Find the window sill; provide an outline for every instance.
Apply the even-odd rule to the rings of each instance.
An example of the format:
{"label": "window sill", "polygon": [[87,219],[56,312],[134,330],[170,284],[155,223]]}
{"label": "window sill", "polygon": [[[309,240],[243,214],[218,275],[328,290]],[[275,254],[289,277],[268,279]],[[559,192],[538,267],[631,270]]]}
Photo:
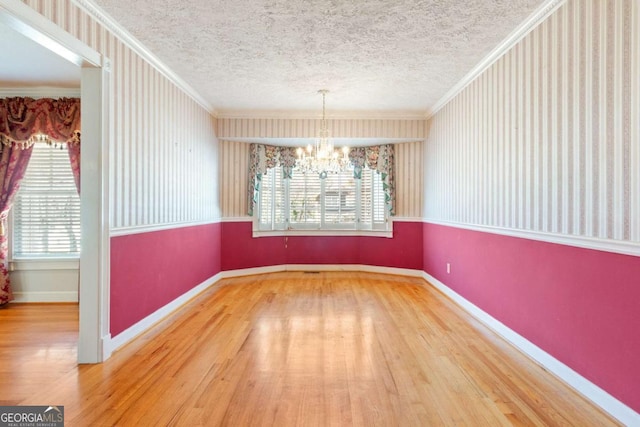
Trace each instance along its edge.
{"label": "window sill", "polygon": [[288,236],[305,236],[309,237],[330,236],[353,236],[370,237],[393,238],[393,230],[342,230],[338,229],[334,230],[301,229],[293,230],[285,230],[263,231],[253,229],[253,238],[265,237]]}
{"label": "window sill", "polygon": [[79,258],[56,258],[54,259],[15,259],[9,262],[9,271],[36,270],[75,270],[79,269]]}

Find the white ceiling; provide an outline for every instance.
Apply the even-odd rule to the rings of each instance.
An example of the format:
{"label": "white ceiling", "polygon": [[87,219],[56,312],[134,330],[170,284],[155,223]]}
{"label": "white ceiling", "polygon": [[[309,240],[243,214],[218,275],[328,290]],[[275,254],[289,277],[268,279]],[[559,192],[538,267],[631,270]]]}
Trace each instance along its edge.
{"label": "white ceiling", "polygon": [[[255,112],[318,112],[322,101],[316,90],[328,88],[327,107],[329,115],[337,111],[364,112],[378,115],[423,115],[492,50],[541,5],[543,0],[256,0],[93,0],[98,5],[190,85],[222,115],[240,115]],[[80,68],[0,23],[0,88],[46,86],[77,88],[80,83]]]}
{"label": "white ceiling", "polygon": [[327,111],[355,111],[375,113],[424,114],[490,52],[542,4],[541,0],[192,0],[93,0],[97,4],[189,84],[222,115],[249,111],[317,111],[322,104],[316,90],[325,88],[330,90],[327,100]]}
{"label": "white ceiling", "polygon": [[11,28],[0,22],[0,89],[38,87],[43,86],[65,88],[79,88],[81,72],[79,67],[57,55]]}

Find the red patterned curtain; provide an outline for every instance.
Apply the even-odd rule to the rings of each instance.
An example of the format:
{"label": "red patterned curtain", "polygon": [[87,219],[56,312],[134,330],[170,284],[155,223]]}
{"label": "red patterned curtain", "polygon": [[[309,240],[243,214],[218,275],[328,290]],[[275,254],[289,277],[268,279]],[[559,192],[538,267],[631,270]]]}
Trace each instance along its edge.
{"label": "red patterned curtain", "polygon": [[19,144],[3,145],[0,147],[2,150],[0,157],[0,305],[4,305],[13,299],[7,267],[8,241],[5,231],[7,217],[31,156],[33,145],[23,149]]}
{"label": "red patterned curtain", "polygon": [[0,306],[12,300],[12,295],[7,267],[8,245],[5,229],[7,216],[10,210],[29,161],[34,143],[40,141],[50,143],[65,143],[69,146],[77,145],[79,155],[80,133],[80,99],[74,98],[51,99],[47,98],[39,99],[16,97],[0,99],[0,263]]}
{"label": "red patterned curtain", "polygon": [[0,99],[0,140],[4,145],[11,144],[17,144],[22,147],[26,147],[37,141],[65,143],[72,141],[79,141],[80,133],[80,98],[69,98],[53,99],[47,98],[39,99],[15,97]]}
{"label": "red patterned curtain", "polygon": [[79,195],[81,193],[80,178],[80,168],[81,150],[80,146],[79,135],[78,136],[78,142],[68,142],[67,145],[70,162],[71,167],[76,187]]}

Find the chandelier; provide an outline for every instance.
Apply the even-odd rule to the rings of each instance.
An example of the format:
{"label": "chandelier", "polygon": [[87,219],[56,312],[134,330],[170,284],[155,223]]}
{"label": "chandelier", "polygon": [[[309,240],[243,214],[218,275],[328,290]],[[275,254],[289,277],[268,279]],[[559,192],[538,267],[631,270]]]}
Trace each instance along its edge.
{"label": "chandelier", "polygon": [[324,89],[317,92],[322,95],[322,116],[321,127],[318,136],[315,141],[315,146],[309,144],[306,149],[298,148],[297,153],[296,168],[304,173],[310,172],[319,174],[320,178],[325,178],[328,173],[337,173],[346,170],[349,166],[349,148],[346,146],[339,150],[335,149],[331,140],[329,131],[327,126],[325,110],[325,97],[329,91]]}

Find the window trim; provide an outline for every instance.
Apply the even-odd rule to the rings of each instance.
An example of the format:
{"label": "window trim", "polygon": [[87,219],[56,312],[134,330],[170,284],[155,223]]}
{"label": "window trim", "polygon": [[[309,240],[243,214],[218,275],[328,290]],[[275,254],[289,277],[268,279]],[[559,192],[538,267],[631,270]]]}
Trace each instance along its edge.
{"label": "window trim", "polygon": [[388,230],[368,230],[364,229],[360,230],[350,229],[299,229],[277,230],[257,230],[256,227],[258,219],[253,219],[253,231],[252,236],[255,238],[265,237],[290,236],[359,236],[370,237],[393,238],[393,221],[388,218]]}
{"label": "window trim", "polygon": [[[357,228],[362,207],[360,202],[356,203],[356,223],[333,224],[331,227],[323,226],[325,214],[321,215],[321,222],[309,224],[299,223],[293,229],[288,223],[288,218],[285,218],[284,225],[288,228],[272,229],[261,228],[265,225],[260,223],[261,200],[258,200],[252,219],[252,237],[257,238],[261,237],[292,236],[359,236],[370,237],[393,238],[393,218],[386,209],[386,203],[384,207],[385,213],[384,229],[380,227],[381,222],[378,222],[378,228]],[[284,203],[290,210],[290,191],[287,189],[284,196]],[[326,195],[324,191],[321,194],[321,210],[325,209],[325,199]],[[361,180],[357,180],[356,185],[356,193],[361,195]],[[275,201],[272,197],[271,202],[272,215],[274,213],[274,205]]]}

